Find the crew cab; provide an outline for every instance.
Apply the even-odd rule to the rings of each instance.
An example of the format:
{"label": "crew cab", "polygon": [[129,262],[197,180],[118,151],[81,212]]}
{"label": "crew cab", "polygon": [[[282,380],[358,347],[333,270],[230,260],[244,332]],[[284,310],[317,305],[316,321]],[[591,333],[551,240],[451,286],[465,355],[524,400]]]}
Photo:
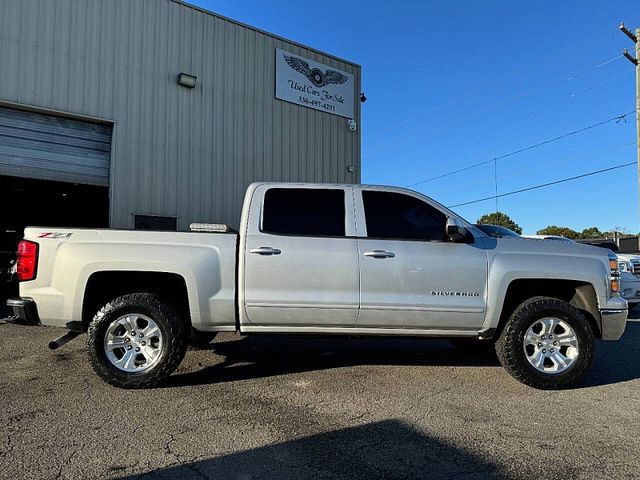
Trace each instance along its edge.
{"label": "crew cab", "polygon": [[492,238],[434,200],[411,190],[381,186],[273,183],[254,183],[247,188],[238,233],[220,225],[195,225],[196,232],[165,232],[28,227],[19,248],[17,272],[20,282],[20,297],[7,302],[24,323],[66,327],[70,332],[51,344],[56,347],[82,332],[87,332],[87,346],[94,371],[107,382],[124,389],[155,386],[169,376],[183,359],[190,338],[208,341],[218,332],[239,332],[243,334],[322,334],[407,336],[448,338],[461,348],[494,347],[504,368],[517,379],[536,388],[565,388],[578,382],[592,362],[594,338],[617,340],[624,334],[628,303],[620,296],[618,262],[614,254],[602,248],[516,238]]}

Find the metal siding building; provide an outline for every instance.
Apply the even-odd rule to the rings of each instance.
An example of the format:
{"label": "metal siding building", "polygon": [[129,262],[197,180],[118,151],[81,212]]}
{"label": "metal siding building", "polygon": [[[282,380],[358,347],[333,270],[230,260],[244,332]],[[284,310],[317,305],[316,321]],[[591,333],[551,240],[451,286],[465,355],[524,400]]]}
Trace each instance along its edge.
{"label": "metal siding building", "polygon": [[[177,217],[177,229],[186,230],[191,222],[224,222],[237,227],[244,190],[250,182],[259,180],[358,183],[360,178],[360,130],[350,131],[346,118],[275,99],[275,51],[276,47],[355,75],[355,123],[360,126],[360,66],[353,64],[175,0],[3,0],[0,4],[0,107],[62,116],[67,119],[98,124],[100,132],[113,128],[109,158],[109,226],[116,228],[133,228],[135,214]],[[195,89],[180,87],[175,79],[180,71],[198,76]],[[45,124],[55,124],[55,118],[33,114]]]}

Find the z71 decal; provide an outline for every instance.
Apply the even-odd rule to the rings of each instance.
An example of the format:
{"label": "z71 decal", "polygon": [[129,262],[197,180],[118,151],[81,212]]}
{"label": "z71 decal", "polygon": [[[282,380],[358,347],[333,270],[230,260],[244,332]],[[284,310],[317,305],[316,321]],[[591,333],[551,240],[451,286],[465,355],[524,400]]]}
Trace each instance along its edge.
{"label": "z71 decal", "polygon": [[73,233],[57,232],[46,232],[39,235],[38,234],[38,238],[44,238],[63,239],[67,239],[71,237]]}

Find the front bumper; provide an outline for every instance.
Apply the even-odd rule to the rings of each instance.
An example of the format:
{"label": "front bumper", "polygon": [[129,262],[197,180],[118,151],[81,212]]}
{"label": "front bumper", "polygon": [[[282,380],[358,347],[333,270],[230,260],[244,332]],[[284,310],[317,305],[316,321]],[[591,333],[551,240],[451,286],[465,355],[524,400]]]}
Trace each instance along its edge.
{"label": "front bumper", "polygon": [[15,298],[11,299],[8,299],[6,305],[13,309],[13,318],[14,322],[29,325],[37,325],[41,324],[38,314],[35,302],[30,298]]}
{"label": "front bumper", "polygon": [[602,340],[619,340],[625,331],[627,319],[628,310],[600,309],[601,322]]}

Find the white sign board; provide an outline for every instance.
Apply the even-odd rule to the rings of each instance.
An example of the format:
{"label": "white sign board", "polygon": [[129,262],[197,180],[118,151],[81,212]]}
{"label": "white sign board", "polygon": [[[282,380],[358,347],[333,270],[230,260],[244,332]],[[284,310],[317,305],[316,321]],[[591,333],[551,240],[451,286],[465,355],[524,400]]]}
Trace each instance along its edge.
{"label": "white sign board", "polygon": [[276,98],[304,106],[352,119],[354,118],[354,102],[355,80],[353,75],[289,52],[276,48]]}

